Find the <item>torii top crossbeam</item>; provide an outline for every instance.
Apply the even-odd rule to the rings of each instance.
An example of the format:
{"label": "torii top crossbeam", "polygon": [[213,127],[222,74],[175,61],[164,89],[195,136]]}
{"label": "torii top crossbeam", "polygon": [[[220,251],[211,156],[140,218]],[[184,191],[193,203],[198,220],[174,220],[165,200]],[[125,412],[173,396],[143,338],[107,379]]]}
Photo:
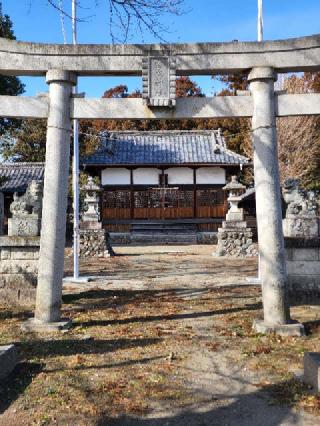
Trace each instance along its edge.
{"label": "torii top crossbeam", "polygon": [[128,75],[137,76],[142,75],[142,58],[159,51],[175,58],[177,75],[209,75],[221,73],[230,73],[248,70],[254,67],[271,67],[280,72],[320,70],[320,34],[307,37],[273,41],[255,42],[203,43],[189,44],[111,45],[76,45],[42,44],[21,42],[5,39],[0,39],[0,72],[9,75],[43,75],[50,69],[62,69],[75,72],[79,75]]}

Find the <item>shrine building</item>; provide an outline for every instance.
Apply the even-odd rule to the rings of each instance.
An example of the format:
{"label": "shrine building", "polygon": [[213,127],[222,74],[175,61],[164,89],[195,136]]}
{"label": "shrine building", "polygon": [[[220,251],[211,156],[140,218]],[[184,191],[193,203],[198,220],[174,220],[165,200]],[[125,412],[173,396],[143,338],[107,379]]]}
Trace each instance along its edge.
{"label": "shrine building", "polygon": [[165,222],[170,223],[187,223],[195,225],[198,231],[217,231],[227,211],[226,193],[222,189],[231,174],[237,174],[242,167],[249,164],[248,159],[228,149],[220,130],[212,131],[133,131],[108,133],[101,147],[96,152],[81,159],[81,168],[91,175],[99,176],[103,190],[101,196],[101,217],[104,227],[111,232],[129,232],[134,224]]}

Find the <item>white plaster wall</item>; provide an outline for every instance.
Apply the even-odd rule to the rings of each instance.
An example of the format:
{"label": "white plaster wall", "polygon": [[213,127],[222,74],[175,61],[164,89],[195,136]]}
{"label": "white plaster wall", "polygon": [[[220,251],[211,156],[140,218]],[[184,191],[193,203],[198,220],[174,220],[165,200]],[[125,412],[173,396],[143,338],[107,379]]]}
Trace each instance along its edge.
{"label": "white plaster wall", "polygon": [[134,185],[158,185],[159,183],[159,174],[161,174],[161,170],[154,168],[139,168],[133,171],[133,181]]}
{"label": "white plaster wall", "polygon": [[197,169],[196,173],[197,179],[197,184],[225,184],[226,182],[226,173],[225,169],[218,167],[202,167],[198,169]]}
{"label": "white plaster wall", "polygon": [[[218,167],[204,167],[197,169],[197,184],[226,184],[226,174],[225,169]],[[130,185],[130,170],[123,168],[108,168],[103,170],[101,176],[101,181],[102,185]],[[165,170],[165,173],[168,174],[168,183],[171,185],[180,185],[184,184],[193,185],[193,169],[186,167],[174,167]],[[133,170],[133,181],[135,185],[159,185],[159,174],[161,174],[161,170],[156,168],[140,168]]]}
{"label": "white plaster wall", "polygon": [[168,182],[170,185],[185,184],[193,184],[193,171],[191,168],[185,167],[177,168],[179,167],[173,167],[175,168],[170,168],[166,170],[165,169],[165,174],[168,174]]}
{"label": "white plaster wall", "polygon": [[107,168],[102,171],[101,178],[101,184],[104,185],[130,185],[130,170],[129,170],[125,168]]}

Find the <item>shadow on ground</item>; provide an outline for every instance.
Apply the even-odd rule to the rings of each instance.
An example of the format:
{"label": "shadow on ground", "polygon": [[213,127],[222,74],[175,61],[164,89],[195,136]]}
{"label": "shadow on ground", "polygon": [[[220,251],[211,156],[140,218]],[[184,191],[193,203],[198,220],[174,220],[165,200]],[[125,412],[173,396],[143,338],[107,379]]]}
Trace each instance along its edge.
{"label": "shadow on ground", "polygon": [[95,320],[80,322],[74,322],[74,326],[89,327],[99,326],[120,325],[128,324],[133,323],[143,323],[157,321],[167,321],[188,319],[192,319],[208,317],[219,315],[234,313],[251,310],[261,310],[261,304],[257,304],[249,305],[239,308],[233,308],[218,310],[210,311],[206,311],[186,313],[165,315],[158,315],[138,317],[131,317],[123,319],[109,320]]}
{"label": "shadow on ground", "polygon": [[[277,392],[277,385],[271,385],[252,393],[233,395],[219,395],[219,399],[213,395],[201,404],[196,407],[189,407],[184,409],[179,412],[168,415],[163,414],[153,418],[144,418],[127,415],[123,415],[116,418],[112,418],[107,416],[102,416],[94,424],[97,426],[216,426],[220,426],[224,425],[233,426],[260,426],[295,425],[295,424],[312,425],[312,420],[307,421],[308,415],[306,414],[306,422],[301,423],[301,415],[295,412],[288,406],[280,406],[270,403],[270,396]],[[290,381],[281,383],[286,387],[290,387]]]}
{"label": "shadow on ground", "polygon": [[37,375],[41,373],[45,365],[38,363],[27,362],[23,362],[18,364],[12,373],[5,379],[1,381],[0,390],[0,415],[22,394],[23,394],[28,387]]}
{"label": "shadow on ground", "polygon": [[[32,340],[17,344],[19,351],[29,358],[42,358],[46,359],[56,356],[69,356],[79,354],[103,354],[113,352],[118,350],[139,347],[139,348],[158,343],[163,340],[160,338],[151,338],[147,339],[128,339],[102,340],[92,339],[85,341],[69,339],[65,340],[52,340],[48,341]],[[27,362],[20,362],[9,376],[0,383],[0,414],[4,413],[10,406],[20,395],[25,393],[28,387],[37,375],[44,371],[45,364],[29,361]],[[135,364],[145,364],[161,358],[164,356],[156,356],[149,358],[144,358],[116,363],[97,365],[90,367],[95,369],[121,367],[129,367]],[[70,370],[77,370],[77,368],[65,368],[45,370],[52,372]],[[89,368],[81,366],[79,369],[83,370]]]}
{"label": "shadow on ground", "polygon": [[[189,297],[200,297],[204,294],[210,292],[212,300],[221,300],[229,298],[234,298],[234,296],[229,294],[232,288],[229,286],[225,288],[221,286],[215,290],[200,288],[175,288],[155,290],[114,290],[102,290],[98,288],[93,288],[89,290],[71,294],[65,294],[63,297],[63,303],[71,305],[69,310],[72,310],[72,304],[76,304],[73,309],[76,311],[80,308],[84,309],[118,308],[126,305],[130,303],[137,303],[141,302],[146,303],[157,302],[161,298],[161,302],[172,301],[173,298],[178,301],[180,299],[185,299]],[[245,294],[240,296],[235,296],[239,299],[247,300],[248,296]],[[252,286],[241,285],[241,290],[242,290],[248,287],[252,289]],[[248,310],[252,305],[248,305]],[[217,291],[218,296],[214,295]],[[91,301],[88,304],[87,300]],[[226,295],[222,293],[227,292]]]}
{"label": "shadow on ground", "polygon": [[160,338],[144,338],[140,339],[110,339],[106,340],[98,339],[78,340],[74,339],[52,340],[45,341],[31,340],[20,344],[21,349],[25,355],[29,356],[38,357],[65,356],[80,354],[103,354],[113,352],[118,350],[139,347],[139,348],[158,343],[163,339]]}

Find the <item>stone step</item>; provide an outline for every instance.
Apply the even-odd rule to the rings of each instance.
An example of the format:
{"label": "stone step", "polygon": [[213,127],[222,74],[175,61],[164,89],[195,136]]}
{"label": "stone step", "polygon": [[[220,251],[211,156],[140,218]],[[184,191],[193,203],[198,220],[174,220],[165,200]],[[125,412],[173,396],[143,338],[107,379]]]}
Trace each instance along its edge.
{"label": "stone step", "polygon": [[131,224],[131,232],[134,233],[175,233],[173,234],[182,233],[193,233],[197,231],[196,225],[191,223],[190,224],[166,223],[141,223],[137,224]]}
{"label": "stone step", "polygon": [[131,233],[134,234],[153,234],[153,233],[169,235],[172,234],[191,234],[195,233],[195,230],[190,229],[168,229],[148,228],[150,229],[138,228],[140,229],[131,230]]}
{"label": "stone step", "polygon": [[162,244],[197,244],[197,237],[196,233],[190,234],[192,233],[184,234],[178,234],[148,233],[149,234],[141,233],[142,234],[135,233],[131,233],[131,239],[132,243],[147,244],[153,243]]}

